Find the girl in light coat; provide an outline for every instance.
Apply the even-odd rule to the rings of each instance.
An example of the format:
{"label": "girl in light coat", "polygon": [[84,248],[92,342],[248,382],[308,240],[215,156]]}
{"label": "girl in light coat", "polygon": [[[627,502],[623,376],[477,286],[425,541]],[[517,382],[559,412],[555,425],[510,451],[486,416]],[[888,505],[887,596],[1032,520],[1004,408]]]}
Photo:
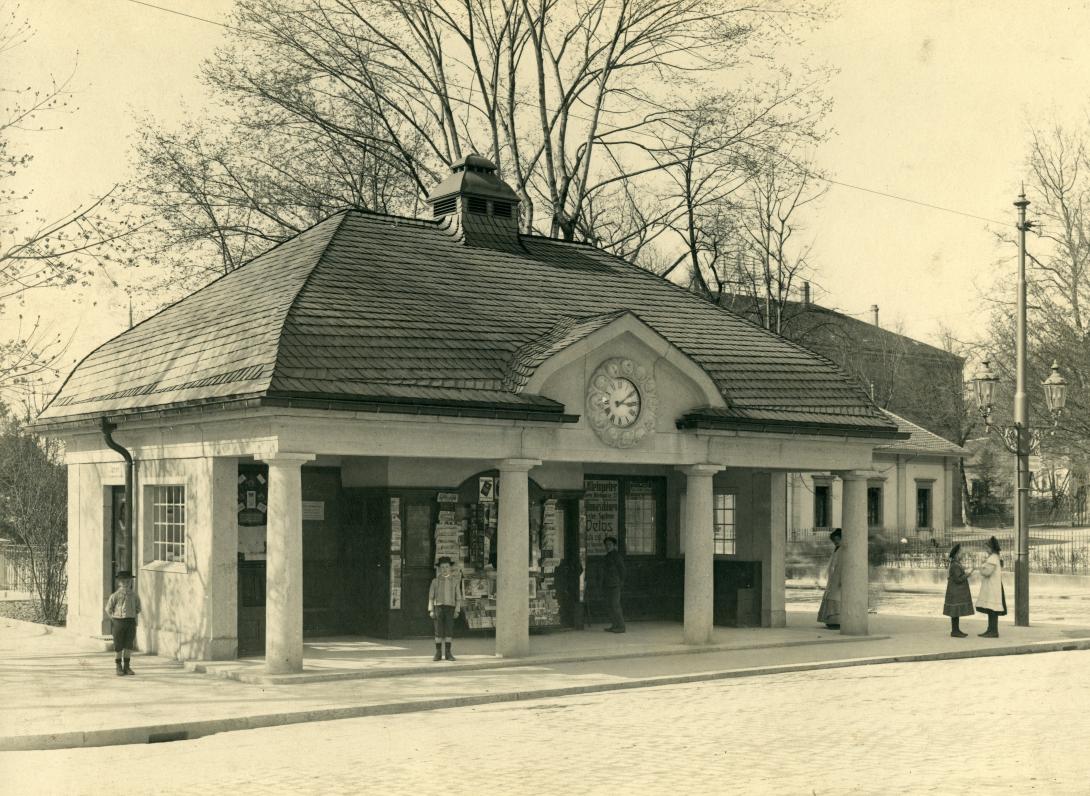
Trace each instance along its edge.
{"label": "girl in light coat", "polygon": [[829,562],[826,575],[826,587],[819,607],[818,621],[824,623],[828,629],[840,629],[840,621],[841,587],[840,556],[840,547],[842,539],[842,530],[838,527],[828,536],[834,545],[834,549]]}
{"label": "girl in light coat", "polygon": [[1002,580],[1002,561],[999,555],[1000,546],[996,536],[991,536],[988,541],[988,556],[980,568],[981,582],[976,601],[977,611],[986,614],[988,618],[988,630],[978,635],[989,638],[998,638],[998,616],[1006,615],[1007,610]]}

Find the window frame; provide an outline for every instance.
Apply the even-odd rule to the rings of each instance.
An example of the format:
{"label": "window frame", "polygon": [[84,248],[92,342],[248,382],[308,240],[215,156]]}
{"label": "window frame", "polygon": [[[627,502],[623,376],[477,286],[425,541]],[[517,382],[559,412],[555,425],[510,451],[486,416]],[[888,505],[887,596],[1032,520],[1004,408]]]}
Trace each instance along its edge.
{"label": "window frame", "polygon": [[[868,529],[873,530],[884,528],[884,483],[881,481],[870,481],[867,485],[867,517]],[[877,490],[877,515],[872,523],[871,506],[871,494],[872,490]]]}
{"label": "window frame", "polygon": [[[142,492],[143,525],[142,558],[144,569],[163,571],[188,572],[191,547],[189,521],[192,510],[191,494],[185,481],[165,480],[164,481],[144,484]],[[161,522],[159,508],[181,507],[181,519]],[[163,528],[175,530],[179,539],[169,538],[164,541],[159,538],[159,529]],[[160,557],[164,547],[173,547],[176,551],[168,558]],[[170,495],[168,490],[180,490],[180,495]],[[167,501],[160,501],[166,492]]]}
{"label": "window frame", "polygon": [[[738,501],[738,494],[736,490],[715,488],[713,492],[712,521],[713,547],[713,556],[718,557],[736,557],[738,553],[738,527],[737,523]],[[729,537],[720,534],[720,516],[721,508],[719,504],[721,498],[731,498],[731,505],[729,509],[731,521],[729,526],[731,532]],[[724,542],[729,541],[731,550],[719,550],[720,541]]]}
{"label": "window frame", "polygon": [[[832,527],[832,513],[833,503],[832,484],[831,480],[814,478],[813,483],[813,529],[828,529]],[[818,500],[819,489],[824,491],[825,496],[822,502]],[[819,504],[823,505],[823,517],[819,517]],[[819,519],[824,521],[819,523]]]}
{"label": "window frame", "polygon": [[[934,487],[935,481],[932,479],[925,480],[921,479],[916,479],[915,530],[930,530],[934,528]],[[920,497],[921,493],[927,494],[926,502],[926,515],[927,524],[921,524],[921,504]]]}

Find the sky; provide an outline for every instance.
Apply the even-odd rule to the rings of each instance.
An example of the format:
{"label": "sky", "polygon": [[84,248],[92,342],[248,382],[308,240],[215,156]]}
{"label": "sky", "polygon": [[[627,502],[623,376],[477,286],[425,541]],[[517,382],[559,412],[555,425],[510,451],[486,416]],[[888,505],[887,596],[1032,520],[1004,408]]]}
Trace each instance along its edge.
{"label": "sky", "polygon": [[[841,0],[836,17],[808,36],[792,56],[826,62],[838,71],[827,89],[835,105],[828,121],[835,132],[816,154],[816,162],[837,182],[808,217],[806,235],[814,239],[815,294],[817,302],[869,320],[871,305],[879,305],[880,324],[937,345],[944,326],[964,340],[980,336],[987,318],[980,294],[997,280],[1013,284],[1013,250],[996,243],[996,232],[1013,229],[1016,199],[1025,171],[1028,126],[1054,119],[1084,123],[1090,82],[1090,50],[1079,37],[1090,29],[1090,8],[1084,3],[995,0],[920,0],[904,1]],[[38,32],[21,52],[18,80],[37,81],[74,70],[78,109],[64,120],[64,128],[34,136],[34,203],[47,212],[71,208],[130,176],[130,145],[137,117],[147,112],[165,121],[177,120],[204,101],[197,70],[221,40],[222,28],[126,0],[36,0],[21,7]],[[21,312],[73,337],[68,353],[72,363],[128,325],[121,273],[97,276],[92,288],[36,297]],[[153,0],[156,4],[217,21],[226,20],[231,0]],[[943,212],[913,202],[932,204],[958,212]],[[8,307],[7,326],[19,309]]]}

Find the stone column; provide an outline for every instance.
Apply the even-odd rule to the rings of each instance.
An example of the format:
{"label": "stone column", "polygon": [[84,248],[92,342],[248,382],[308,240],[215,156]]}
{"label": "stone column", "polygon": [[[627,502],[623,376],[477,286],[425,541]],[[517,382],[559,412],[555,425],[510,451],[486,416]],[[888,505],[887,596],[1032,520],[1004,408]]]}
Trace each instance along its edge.
{"label": "stone column", "polygon": [[842,527],[843,537],[840,555],[841,585],[841,633],[845,635],[868,635],[868,535],[866,505],[867,476],[863,473],[846,472],[839,474],[843,484],[843,510]]}
{"label": "stone column", "polygon": [[899,537],[905,535],[909,529],[909,518],[906,455],[897,455],[896,460],[896,511],[897,533]]}
{"label": "stone column", "polygon": [[954,506],[956,501],[957,479],[957,473],[954,460],[950,458],[944,458],[943,462],[944,482],[943,495],[944,499],[943,516],[943,526],[942,530],[947,532],[955,526]]}
{"label": "stone column", "polygon": [[499,462],[499,497],[497,579],[496,655],[507,658],[524,657],[529,654],[529,606],[528,583],[529,548],[529,508],[528,471],[541,463],[537,460],[525,459],[509,459]]}
{"label": "stone column", "polygon": [[685,511],[685,524],[682,530],[684,541],[684,643],[697,645],[709,643],[712,635],[714,594],[713,475],[723,469],[720,465],[696,464],[682,468],[686,476]]}
{"label": "stone column", "polygon": [[238,551],[238,462],[236,458],[217,458],[210,459],[211,470],[210,485],[211,498],[207,525],[210,541],[202,571],[209,573],[206,589],[207,644],[202,657],[213,660],[235,659],[238,652],[238,587],[237,583],[238,569],[237,557]]}
{"label": "stone column", "polygon": [[315,457],[310,454],[278,453],[263,458],[269,469],[267,527],[265,671],[271,675],[303,671],[302,512],[301,466]]}
{"label": "stone column", "polygon": [[787,473],[773,472],[770,476],[770,522],[768,543],[762,547],[763,558],[762,565],[762,627],[786,627],[785,589],[786,543],[788,520]]}

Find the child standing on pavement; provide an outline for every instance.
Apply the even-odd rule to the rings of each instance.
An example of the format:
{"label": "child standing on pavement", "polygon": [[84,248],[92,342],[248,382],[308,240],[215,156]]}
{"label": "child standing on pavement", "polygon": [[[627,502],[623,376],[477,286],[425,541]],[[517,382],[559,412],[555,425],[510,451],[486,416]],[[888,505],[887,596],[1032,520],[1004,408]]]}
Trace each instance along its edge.
{"label": "child standing on pavement", "polygon": [[444,555],[438,559],[438,574],[430,583],[428,602],[429,616],[434,620],[435,630],[435,646],[434,661],[441,661],[444,656],[447,661],[456,661],[452,653],[452,640],[454,619],[463,610],[464,596],[460,573],[452,568],[452,560]]}
{"label": "child standing on pavement", "polygon": [[105,612],[110,619],[114,645],[116,672],[118,676],[135,674],[130,665],[130,655],[135,646],[136,622],[141,609],[139,597],[132,588],[132,574],[127,571],[121,571],[116,574],[117,589],[109,597],[106,603]]}
{"label": "child standing on pavement", "polygon": [[955,543],[949,553],[949,563],[948,580],[943,612],[951,621],[951,636],[957,638],[963,638],[967,636],[959,627],[960,617],[973,615],[974,611],[968,579],[974,568],[970,564],[969,571],[965,570],[961,560],[961,543]]}

